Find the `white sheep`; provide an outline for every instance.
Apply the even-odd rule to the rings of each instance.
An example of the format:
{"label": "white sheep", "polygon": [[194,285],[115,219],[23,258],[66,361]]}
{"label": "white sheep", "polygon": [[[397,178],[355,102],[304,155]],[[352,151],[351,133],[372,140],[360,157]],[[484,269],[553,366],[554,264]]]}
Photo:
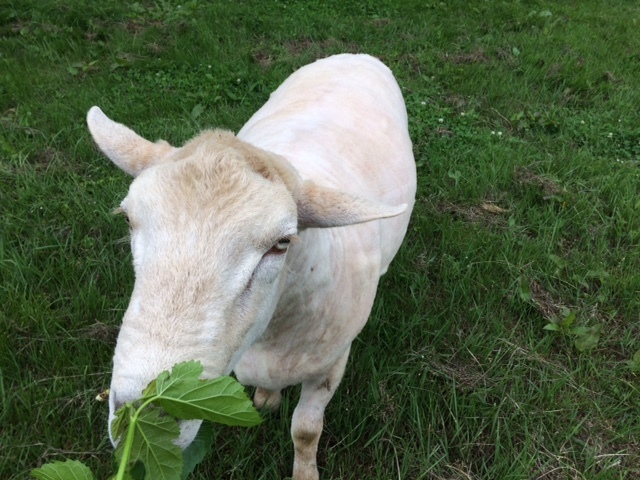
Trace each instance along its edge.
{"label": "white sheep", "polygon": [[[153,143],[106,117],[98,107],[91,108],[86,119],[95,143],[117,166],[135,177],[120,208],[130,222],[135,284],[116,345],[110,396],[110,421],[119,405],[137,398],[149,381],[178,362],[195,359],[204,364],[204,377],[213,378],[234,371],[242,384],[256,386],[255,406],[277,408],[283,388],[302,383],[300,399],[293,416],[291,431],[295,448],[294,480],[319,479],[315,456],[323,425],[323,412],[342,378],[352,341],[365,325],[371,310],[380,276],[386,272],[405,235],[416,192],[416,174],[403,97],[390,69],[368,55],[337,55],[305,66],[289,77],[236,135],[222,130],[205,131],[178,149],[162,141]],[[182,422],[178,444],[184,447],[192,441],[200,424],[196,421]]]}

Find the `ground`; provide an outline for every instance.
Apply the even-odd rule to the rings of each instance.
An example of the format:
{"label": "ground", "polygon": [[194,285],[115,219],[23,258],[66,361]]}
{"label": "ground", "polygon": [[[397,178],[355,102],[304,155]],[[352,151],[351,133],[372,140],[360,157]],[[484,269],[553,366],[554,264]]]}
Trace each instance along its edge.
{"label": "ground", "polygon": [[[633,2],[565,2],[281,1],[71,1],[66,3],[25,0],[0,6],[0,305],[0,478],[23,478],[42,462],[71,458],[88,462],[96,472],[111,468],[112,449],[106,435],[106,406],[94,398],[108,386],[114,343],[133,283],[125,222],[111,213],[126,192],[129,179],[101,156],[92,145],[83,117],[93,104],[150,138],[181,144],[206,127],[238,129],[292,71],[315,59],[340,52],[365,52],[377,56],[393,69],[406,99],[419,178],[418,199],[405,245],[381,284],[371,320],[355,343],[345,378],[329,408],[319,450],[319,465],[323,479],[631,479],[640,476],[640,359],[639,315],[640,162],[640,7]],[[285,393],[281,411],[254,430],[219,428],[213,453],[195,472],[194,478],[287,478],[293,460],[288,425],[298,392],[295,388]]]}

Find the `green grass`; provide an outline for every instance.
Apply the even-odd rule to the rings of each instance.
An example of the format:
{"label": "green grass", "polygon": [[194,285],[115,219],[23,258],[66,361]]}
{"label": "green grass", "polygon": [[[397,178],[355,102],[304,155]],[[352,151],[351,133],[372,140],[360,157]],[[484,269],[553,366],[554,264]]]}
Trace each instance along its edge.
{"label": "green grass", "polygon": [[[329,406],[318,459],[323,479],[632,479],[640,476],[640,381],[629,362],[640,348],[640,35],[640,6],[628,1],[541,2],[297,1],[176,1],[115,2],[13,0],[0,7],[0,478],[22,478],[44,462],[66,458],[80,459],[101,473],[111,468],[112,449],[106,435],[107,407],[93,398],[109,384],[112,350],[133,283],[125,223],[110,213],[125,194],[130,180],[94,150],[83,118],[92,104],[151,139],[163,138],[179,145],[205,127],[220,126],[237,131],[291,72],[314,59],[341,52],[368,52],[390,65],[405,93],[419,174],[418,199],[406,243],[381,284],[371,320],[355,343],[343,383]],[[221,428],[210,458],[197,469],[196,478],[274,479],[290,476],[293,450],[288,431],[298,389],[287,393],[281,412],[255,430]],[[577,350],[575,335],[542,329],[575,312],[575,326],[602,328],[594,349]]]}

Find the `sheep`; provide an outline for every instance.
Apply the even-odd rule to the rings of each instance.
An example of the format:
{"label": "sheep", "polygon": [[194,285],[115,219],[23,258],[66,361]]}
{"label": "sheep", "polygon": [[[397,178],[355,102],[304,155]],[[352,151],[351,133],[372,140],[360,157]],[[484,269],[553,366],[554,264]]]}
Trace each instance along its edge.
{"label": "sheep", "polygon": [[[150,142],[123,125],[108,118],[97,106],[88,110],[87,123],[95,143],[111,161],[135,178],[118,210],[129,220],[135,283],[115,347],[109,402],[110,423],[118,406],[135,399],[152,379],[178,362],[195,359],[204,365],[203,378],[214,378],[234,371],[241,384],[255,387],[254,404],[259,408],[278,408],[283,388],[301,383],[301,395],[292,417],[291,432],[295,450],[293,480],[319,479],[316,457],[325,408],[341,382],[351,345],[370,315],[380,276],[386,272],[405,236],[416,193],[416,171],[403,96],[389,68],[372,56],[343,54],[319,60],[294,72],[236,134],[222,130],[206,130],[178,149],[163,141]],[[199,421],[184,421],[176,443],[184,448],[190,444],[199,428]]]}

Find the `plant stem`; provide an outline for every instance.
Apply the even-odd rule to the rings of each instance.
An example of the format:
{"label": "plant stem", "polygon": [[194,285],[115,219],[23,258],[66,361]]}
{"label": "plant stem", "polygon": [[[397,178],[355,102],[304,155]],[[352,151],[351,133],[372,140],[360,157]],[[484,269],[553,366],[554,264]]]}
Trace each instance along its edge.
{"label": "plant stem", "polygon": [[127,408],[130,418],[128,428],[122,455],[119,466],[118,471],[114,480],[124,480],[124,476],[127,470],[135,433],[135,428],[140,412],[157,397],[153,397],[145,402],[132,414],[133,404],[127,404]]}
{"label": "plant stem", "polygon": [[124,475],[128,465],[135,432],[135,428],[139,413],[142,407],[136,410],[133,415],[131,415],[132,405],[128,404],[127,407],[130,417],[130,421],[128,427],[127,435],[123,449],[123,453],[120,462],[118,471],[115,480],[124,480]]}

